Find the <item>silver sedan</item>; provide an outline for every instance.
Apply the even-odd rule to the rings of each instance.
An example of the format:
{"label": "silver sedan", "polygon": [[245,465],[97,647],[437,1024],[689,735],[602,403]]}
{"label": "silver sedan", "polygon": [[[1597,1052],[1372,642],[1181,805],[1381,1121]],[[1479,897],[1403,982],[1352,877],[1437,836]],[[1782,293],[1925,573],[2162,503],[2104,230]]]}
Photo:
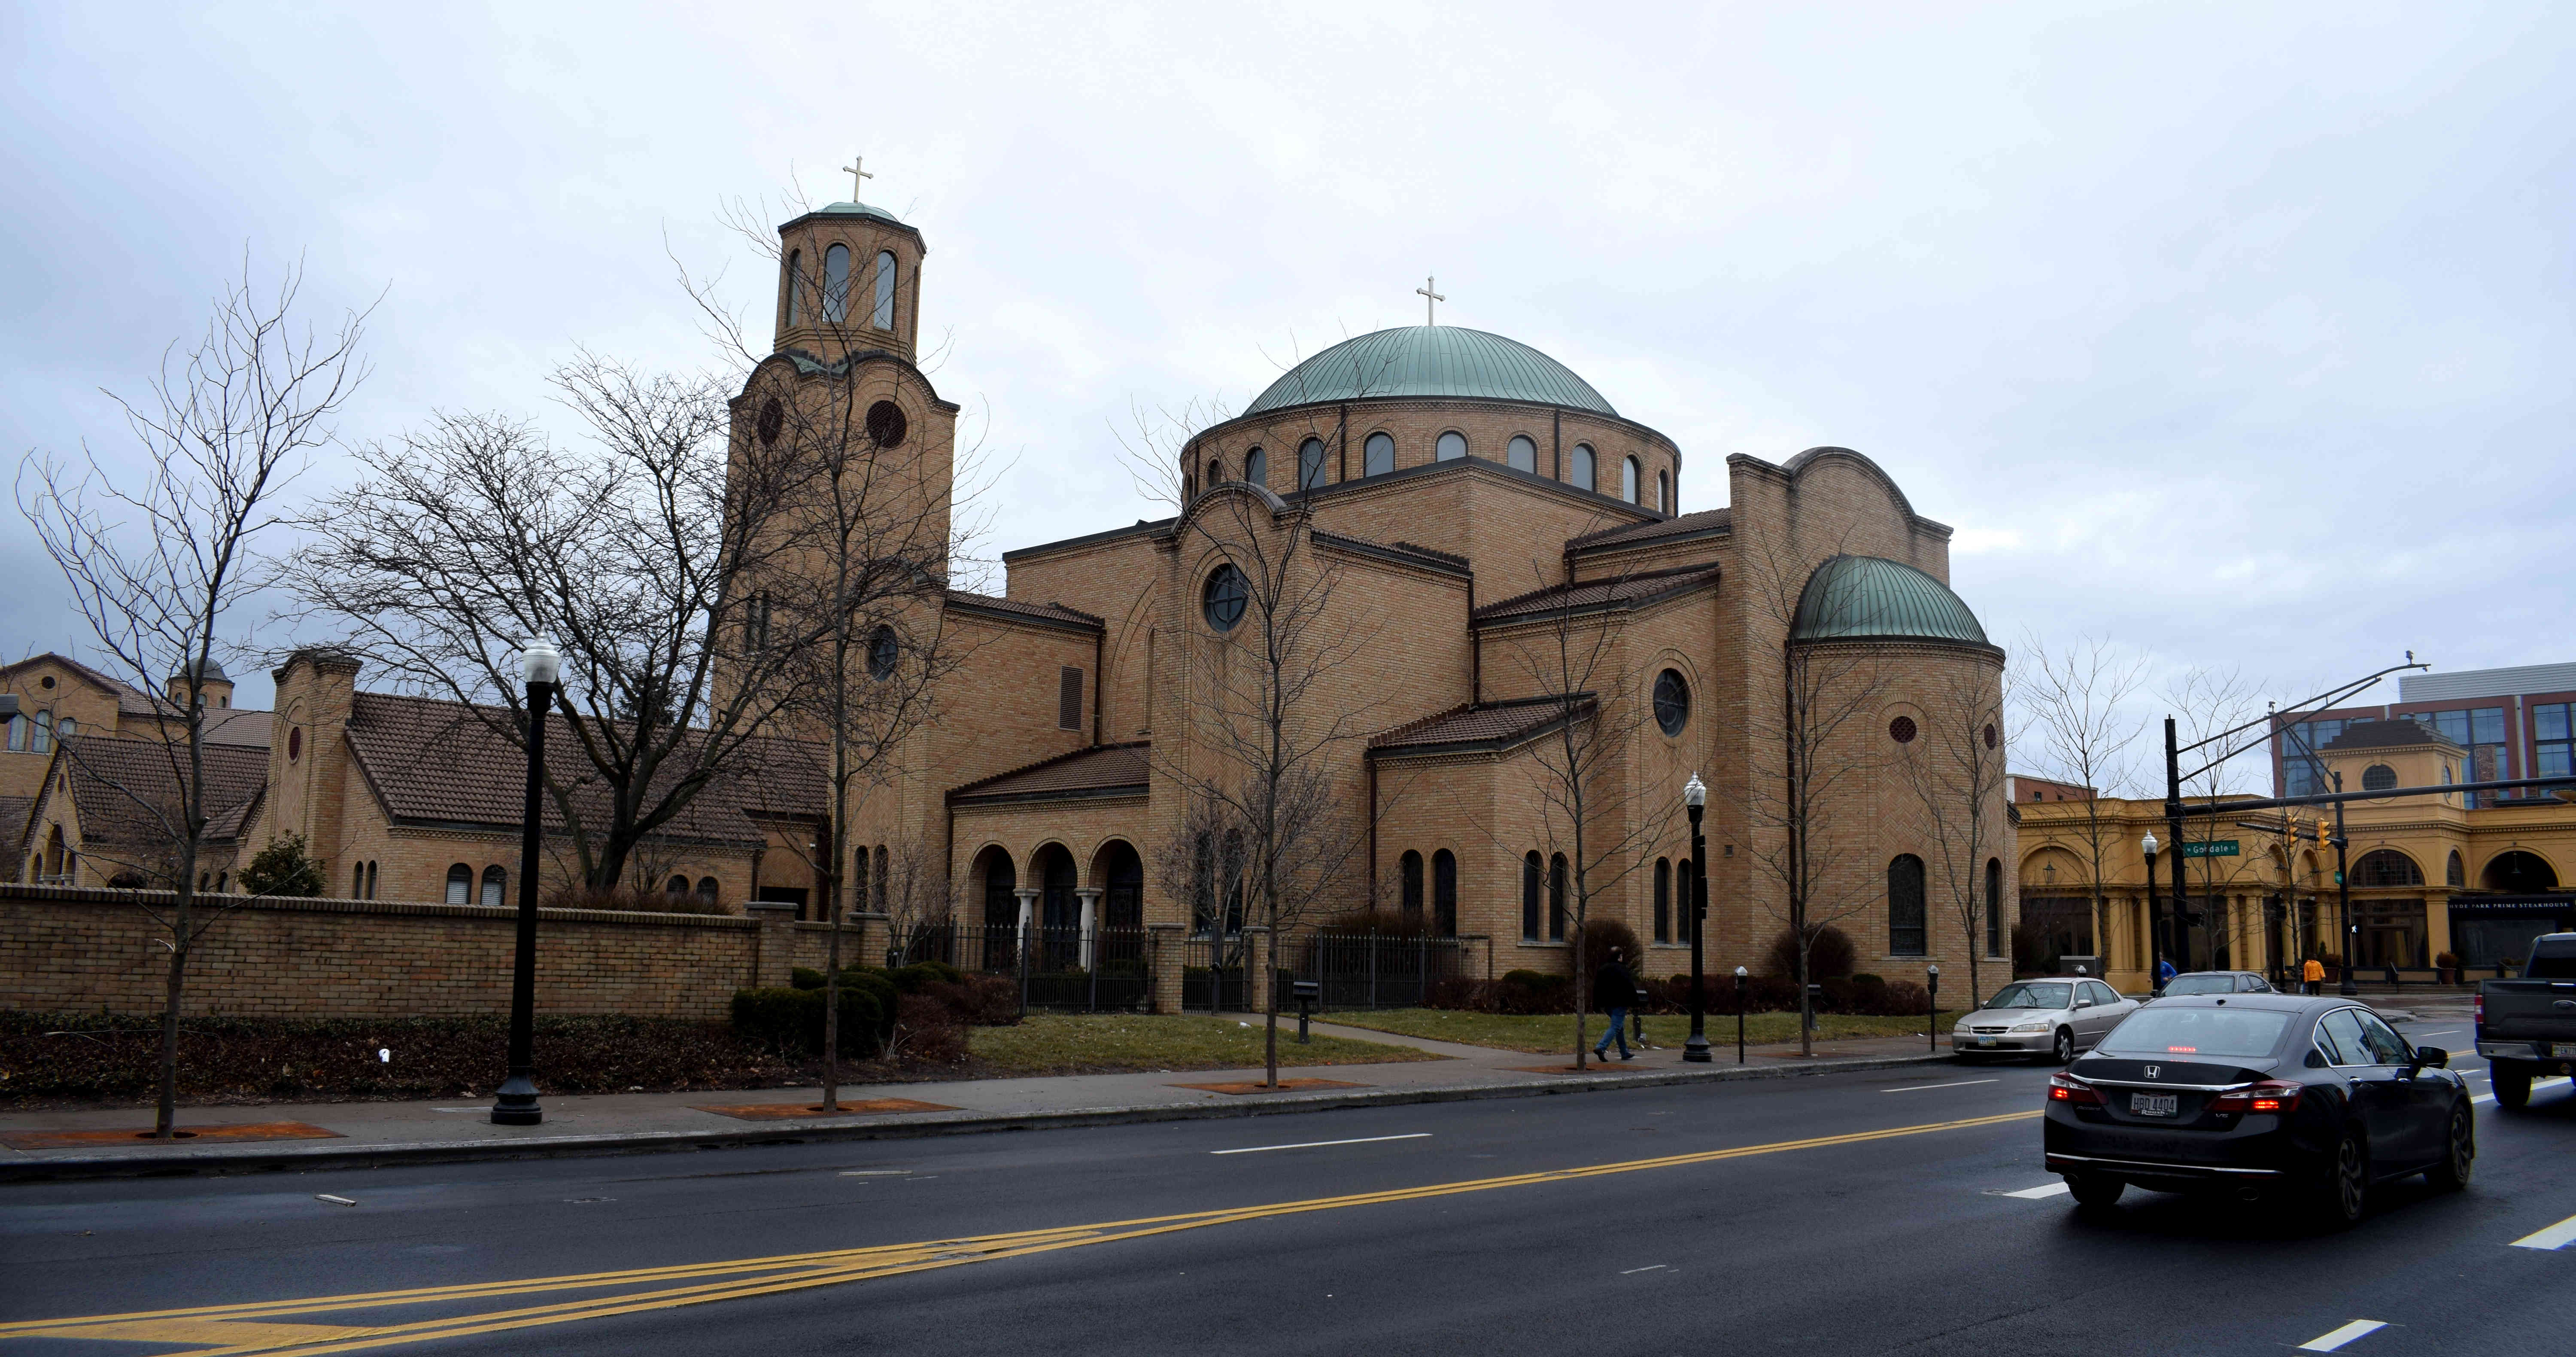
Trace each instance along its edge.
{"label": "silver sedan", "polygon": [[1953,1052],[1960,1055],[2020,1055],[2045,1054],[2062,1064],[2071,1062],[2078,1051],[2091,1048],[2140,1005],[2122,997],[2101,980],[2081,978],[2022,980],[2003,987],[1980,1008],[1959,1020],[1952,1035]]}

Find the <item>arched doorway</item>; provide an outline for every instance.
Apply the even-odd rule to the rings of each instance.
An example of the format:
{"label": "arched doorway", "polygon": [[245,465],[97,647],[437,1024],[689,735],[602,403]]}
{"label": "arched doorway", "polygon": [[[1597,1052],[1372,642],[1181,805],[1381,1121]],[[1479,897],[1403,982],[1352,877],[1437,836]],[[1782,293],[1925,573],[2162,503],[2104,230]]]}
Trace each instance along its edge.
{"label": "arched doorway", "polygon": [[1018,913],[1016,867],[1008,853],[998,845],[985,848],[978,856],[974,870],[982,885],[981,945],[967,952],[985,971],[1014,970]]}
{"label": "arched doorway", "polygon": [[1041,847],[1032,860],[1032,874],[1040,891],[1035,918],[1038,951],[1031,957],[1031,969],[1054,971],[1077,969],[1080,963],[1081,947],[1080,906],[1076,891],[1078,876],[1071,854],[1062,844],[1051,842]]}
{"label": "arched doorway", "polygon": [[1095,853],[1093,879],[1102,891],[1096,952],[1102,966],[1111,969],[1132,968],[1142,970],[1146,939],[1142,909],[1144,871],[1139,852],[1125,840],[1112,839]]}

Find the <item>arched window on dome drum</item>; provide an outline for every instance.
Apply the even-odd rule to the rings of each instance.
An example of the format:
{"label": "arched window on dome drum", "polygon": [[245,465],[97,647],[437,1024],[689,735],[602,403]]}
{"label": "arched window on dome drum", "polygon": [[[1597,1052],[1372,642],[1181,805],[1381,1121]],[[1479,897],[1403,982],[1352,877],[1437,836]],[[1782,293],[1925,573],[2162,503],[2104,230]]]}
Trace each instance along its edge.
{"label": "arched window on dome drum", "polygon": [[1669,513],[1673,511],[1669,488],[1670,484],[1669,472],[1657,471],[1656,476],[1656,487],[1654,508],[1661,512]]}
{"label": "arched window on dome drum", "polygon": [[487,906],[500,907],[505,903],[506,885],[506,872],[500,865],[490,865],[484,870],[481,880],[481,903]]}
{"label": "arched window on dome drum", "polygon": [[1671,862],[1667,859],[1658,858],[1655,865],[1653,883],[1653,938],[1657,944],[1672,942],[1671,894],[1672,878]]}
{"label": "arched window on dome drum", "polygon": [[1418,924],[1424,915],[1424,860],[1418,851],[1408,850],[1400,858],[1400,904],[1402,917],[1407,925]]}
{"label": "arched window on dome drum", "polygon": [[1927,954],[1928,940],[1925,866],[1921,858],[1911,854],[1901,854],[1891,861],[1887,870],[1889,952],[1898,956],[1921,956]]}
{"label": "arched window on dome drum", "polygon": [[805,283],[801,254],[801,250],[791,251],[786,271],[787,295],[786,317],[788,326],[792,327],[802,323],[802,302]]}
{"label": "arched window on dome drum", "polygon": [[1310,437],[1301,442],[1298,453],[1298,486],[1302,491],[1326,484],[1326,445],[1320,438]]}
{"label": "arched window on dome drum", "polygon": [[1208,490],[1212,490],[1223,483],[1226,478],[1222,460],[1213,458],[1207,464],[1203,487]]}
{"label": "arched window on dome drum", "polygon": [[1534,440],[1525,435],[1515,435],[1507,443],[1506,464],[1513,469],[1534,474],[1536,467],[1536,446]]}
{"label": "arched window on dome drum", "polygon": [[1623,500],[1632,504],[1638,503],[1640,494],[1641,466],[1635,457],[1627,457],[1622,461],[1620,494]]}
{"label": "arched window on dome drum", "polygon": [[1468,446],[1464,435],[1455,431],[1441,433],[1436,443],[1436,460],[1451,460],[1462,459],[1468,456]]}
{"label": "arched window on dome drum", "polygon": [[1395,468],[1395,444],[1391,436],[1382,432],[1369,435],[1364,444],[1363,475],[1378,475],[1392,472]]}
{"label": "arched window on dome drum", "polygon": [[1442,849],[1435,852],[1432,862],[1432,926],[1439,936],[1456,936],[1458,929],[1457,860],[1449,850]]}
{"label": "arched window on dome drum", "polygon": [[826,323],[838,324],[846,321],[850,282],[850,252],[846,245],[834,244],[825,253],[822,304],[823,318]]}
{"label": "arched window on dome drum", "polygon": [[1540,937],[1543,866],[1540,855],[1533,849],[1526,854],[1523,861],[1521,913],[1521,936],[1526,941],[1537,941]]}
{"label": "arched window on dome drum", "polygon": [[1267,478],[1266,467],[1266,454],[1262,448],[1254,447],[1246,454],[1244,479],[1248,482],[1257,485],[1266,485]]}
{"label": "arched window on dome drum", "polygon": [[1594,451],[1588,444],[1578,443],[1573,450],[1571,469],[1571,483],[1585,490],[1597,489],[1596,474],[1596,459]]}
{"label": "arched window on dome drum", "polygon": [[897,262],[894,254],[888,251],[879,253],[875,260],[874,290],[871,323],[877,329],[890,331],[895,328],[895,306],[897,275]]}

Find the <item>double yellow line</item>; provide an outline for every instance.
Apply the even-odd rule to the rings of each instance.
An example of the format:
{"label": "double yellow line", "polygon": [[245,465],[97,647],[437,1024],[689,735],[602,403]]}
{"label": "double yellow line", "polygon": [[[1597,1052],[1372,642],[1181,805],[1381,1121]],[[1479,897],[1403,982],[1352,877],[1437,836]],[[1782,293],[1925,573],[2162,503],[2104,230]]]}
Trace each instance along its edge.
{"label": "double yellow line", "polygon": [[[172,1357],[339,1353],[780,1293],[1280,1216],[1427,1199],[2012,1123],[2038,1117],[2038,1110],[1442,1184],[1055,1229],[662,1267],[264,1302],[0,1324],[0,1338],[54,1338],[202,1344]],[[613,1287],[620,1293],[393,1324],[320,1323],[302,1317]]]}

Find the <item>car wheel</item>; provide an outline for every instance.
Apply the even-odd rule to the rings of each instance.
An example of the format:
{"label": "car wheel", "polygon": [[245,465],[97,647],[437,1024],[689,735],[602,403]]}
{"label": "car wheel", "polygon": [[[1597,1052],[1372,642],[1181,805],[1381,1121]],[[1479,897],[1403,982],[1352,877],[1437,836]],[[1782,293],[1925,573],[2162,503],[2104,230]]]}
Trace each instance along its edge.
{"label": "car wheel", "polygon": [[2052,1057],[2058,1065],[2070,1065],[2075,1057],[2074,1039],[2071,1031],[2061,1028],[2056,1034],[2052,1049]]}
{"label": "car wheel", "polygon": [[2347,1131],[2337,1144],[2325,1178],[2318,1191],[2317,1213],[2321,1223],[2329,1229],[2347,1228],[2359,1222],[2367,1210],[2369,1182],[2369,1163],[2367,1145],[2358,1128]]}
{"label": "car wheel", "polygon": [[2475,1154],[2473,1118],[2468,1105],[2464,1101],[2452,1109],[2445,1138],[2443,1158],[2425,1173],[2426,1182],[2439,1190],[2460,1191],[2466,1187],[2471,1175]]}
{"label": "car wheel", "polygon": [[2530,1067],[2519,1061],[2494,1061],[2490,1067],[2491,1083],[2498,1107],[2518,1110],[2527,1107],[2533,1075]]}
{"label": "car wheel", "polygon": [[2124,1180],[2114,1176],[2095,1174],[2070,1174],[2065,1179],[2075,1202],[2079,1208],[2097,1209],[2110,1207],[2116,1204],[2123,1194],[2127,1185]]}

